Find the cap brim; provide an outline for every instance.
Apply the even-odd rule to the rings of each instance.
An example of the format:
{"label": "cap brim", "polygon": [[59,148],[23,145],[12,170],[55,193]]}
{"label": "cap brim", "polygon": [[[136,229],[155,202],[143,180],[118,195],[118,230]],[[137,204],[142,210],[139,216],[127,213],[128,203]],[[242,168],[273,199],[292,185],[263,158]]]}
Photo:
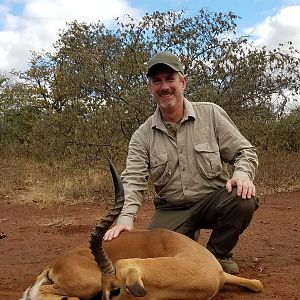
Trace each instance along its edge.
{"label": "cap brim", "polygon": [[147,73],[147,77],[150,77],[151,76],[151,72],[152,73],[156,70],[154,69],[158,69],[160,65],[163,65],[168,67],[176,72],[180,72],[182,73],[180,69],[176,68],[173,66],[167,63],[161,62],[159,62],[155,64],[149,68]]}

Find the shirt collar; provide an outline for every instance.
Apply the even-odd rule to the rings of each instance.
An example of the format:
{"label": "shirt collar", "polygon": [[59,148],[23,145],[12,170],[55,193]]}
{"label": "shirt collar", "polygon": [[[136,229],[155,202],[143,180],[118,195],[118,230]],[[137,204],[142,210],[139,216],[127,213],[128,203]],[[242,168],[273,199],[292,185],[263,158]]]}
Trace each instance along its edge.
{"label": "shirt collar", "polygon": [[[185,97],[184,99],[184,114],[182,119],[181,122],[182,123],[187,120],[191,118],[191,119],[195,119],[195,114],[193,106]],[[160,111],[158,105],[153,115],[152,122],[152,128],[156,128],[162,130],[162,131],[166,131],[166,129],[163,123],[163,122]]]}

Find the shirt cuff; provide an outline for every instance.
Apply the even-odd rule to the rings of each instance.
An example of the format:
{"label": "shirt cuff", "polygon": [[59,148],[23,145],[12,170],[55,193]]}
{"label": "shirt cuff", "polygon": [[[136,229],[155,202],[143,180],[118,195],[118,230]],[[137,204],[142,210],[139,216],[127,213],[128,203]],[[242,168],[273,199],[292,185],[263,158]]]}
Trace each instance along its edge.
{"label": "shirt cuff", "polygon": [[233,177],[238,178],[247,179],[251,181],[253,180],[249,177],[249,176],[247,172],[239,171],[234,171],[232,178]]}
{"label": "shirt cuff", "polygon": [[127,216],[119,216],[117,220],[116,225],[129,225],[133,226],[133,219],[131,217]]}

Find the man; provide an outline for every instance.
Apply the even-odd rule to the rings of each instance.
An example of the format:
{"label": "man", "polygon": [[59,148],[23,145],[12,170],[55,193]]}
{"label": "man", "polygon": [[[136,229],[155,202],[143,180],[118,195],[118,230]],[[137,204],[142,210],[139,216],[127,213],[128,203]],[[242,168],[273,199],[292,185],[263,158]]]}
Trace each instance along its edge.
{"label": "man", "polygon": [[[125,192],[125,201],[124,206],[115,226],[106,233],[103,239],[108,241],[118,236],[120,232],[133,229],[133,223],[137,212],[142,203],[143,193],[147,188],[147,183],[149,174],[158,197],[154,200],[155,212],[148,229],[159,228],[165,228],[179,232],[195,240],[198,229],[209,228],[213,230],[206,246],[217,258],[226,272],[233,274],[239,273],[239,267],[232,259],[232,250],[237,243],[240,235],[250,223],[254,212],[258,206],[258,201],[253,181],[258,163],[255,149],[241,134],[223,109],[212,103],[202,102],[192,103],[183,97],[186,84],[186,79],[183,68],[179,60],[175,55],[165,52],[159,52],[148,61],[148,68],[149,90],[157,104],[157,108],[155,112],[133,135],[130,141],[126,168],[122,174],[122,180]],[[233,165],[233,174],[230,179],[224,163],[229,163]]]}

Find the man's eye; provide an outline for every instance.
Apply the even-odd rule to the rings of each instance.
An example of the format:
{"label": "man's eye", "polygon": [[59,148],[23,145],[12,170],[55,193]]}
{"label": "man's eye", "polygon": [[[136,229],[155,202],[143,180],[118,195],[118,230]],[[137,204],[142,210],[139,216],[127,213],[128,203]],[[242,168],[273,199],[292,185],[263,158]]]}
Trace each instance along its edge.
{"label": "man's eye", "polygon": [[170,81],[174,81],[175,79],[175,77],[170,77],[166,80]]}

